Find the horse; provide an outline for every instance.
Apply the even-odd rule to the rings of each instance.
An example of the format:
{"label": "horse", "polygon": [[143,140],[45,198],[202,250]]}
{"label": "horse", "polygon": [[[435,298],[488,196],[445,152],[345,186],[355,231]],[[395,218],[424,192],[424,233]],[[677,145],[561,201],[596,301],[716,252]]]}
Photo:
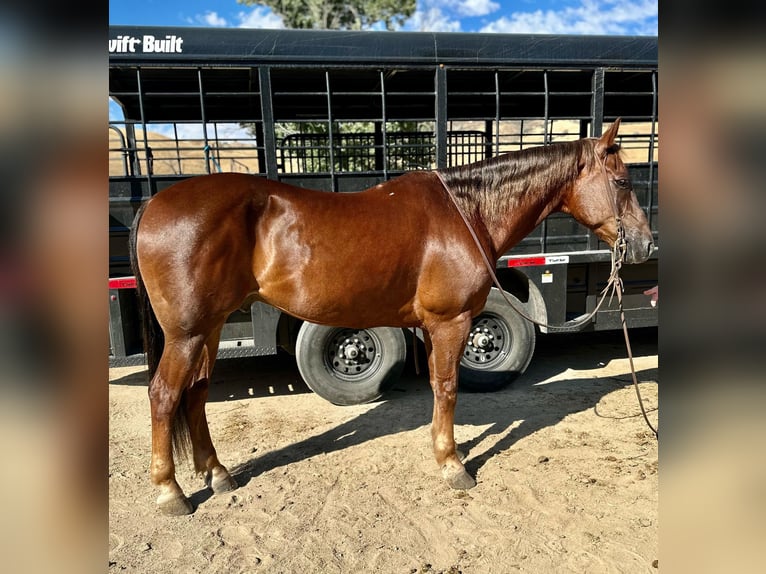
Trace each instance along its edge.
{"label": "horse", "polygon": [[[180,516],[194,511],[175,477],[174,455],[192,454],[194,468],[215,494],[230,491],[238,486],[216,454],[204,410],[222,328],[230,312],[261,300],[299,319],[325,325],[361,328],[385,326],[422,329],[433,396],[432,451],[445,482],[454,489],[469,489],[477,484],[465,469],[453,435],[459,363],[474,317],[481,313],[493,282],[483,257],[495,262],[554,211],[567,212],[609,245],[614,245],[623,227],[626,263],[645,262],[653,250],[653,237],[645,215],[639,206],[616,142],[619,119],[602,135],[511,152],[470,164],[433,171],[414,170],[358,193],[334,193],[305,189],[248,174],[220,173],[191,177],[162,190],[139,207],[130,235],[130,251],[145,328],[151,414],[151,481],[160,490],[156,503],[163,513]],[[337,274],[337,261],[344,261],[344,274]]]}

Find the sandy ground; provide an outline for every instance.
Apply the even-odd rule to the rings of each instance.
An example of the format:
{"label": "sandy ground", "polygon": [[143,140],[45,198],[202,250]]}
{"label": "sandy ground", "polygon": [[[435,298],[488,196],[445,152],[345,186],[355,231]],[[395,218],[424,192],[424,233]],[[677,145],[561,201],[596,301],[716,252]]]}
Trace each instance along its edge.
{"label": "sandy ground", "polygon": [[[497,393],[460,393],[456,416],[456,441],[467,455],[466,467],[479,483],[469,491],[452,491],[441,479],[429,447],[432,396],[425,372],[416,377],[411,361],[398,385],[379,403],[348,407],[333,406],[308,390],[289,356],[225,360],[217,364],[207,412],[213,439],[222,462],[230,469],[241,487],[231,493],[213,496],[186,461],[178,465],[178,480],[195,506],[194,514],[179,518],[161,516],[155,508],[156,493],[149,480],[150,422],[144,368],[110,369],[109,508],[109,572],[173,573],[438,573],[456,574],[656,572],[658,552],[658,444],[640,414],[620,332],[539,337],[535,357],[524,377]],[[657,329],[642,329],[631,333],[641,392],[654,425],[658,417]]]}

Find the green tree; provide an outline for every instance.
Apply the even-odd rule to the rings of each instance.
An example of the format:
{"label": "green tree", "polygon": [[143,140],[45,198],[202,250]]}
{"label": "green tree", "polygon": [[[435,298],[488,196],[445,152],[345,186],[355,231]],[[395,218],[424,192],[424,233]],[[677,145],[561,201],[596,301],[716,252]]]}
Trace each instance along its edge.
{"label": "green tree", "polygon": [[282,16],[285,24],[288,28],[361,30],[368,29],[381,21],[389,31],[399,27],[415,12],[416,0],[251,0],[238,0],[239,3],[246,5],[266,5],[275,13]]}

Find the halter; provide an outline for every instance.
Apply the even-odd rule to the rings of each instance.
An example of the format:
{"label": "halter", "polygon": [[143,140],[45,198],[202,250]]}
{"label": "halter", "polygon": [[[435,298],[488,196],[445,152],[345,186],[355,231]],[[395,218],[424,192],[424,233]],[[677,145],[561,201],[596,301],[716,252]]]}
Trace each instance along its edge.
{"label": "halter", "polygon": [[521,310],[508,298],[495,273],[494,268],[475,231],[440,172],[436,170],[433,172],[437,177],[447,193],[448,197],[462,219],[473,239],[494,284],[510,307],[525,319],[542,327],[553,329],[559,332],[570,332],[575,331],[591,319],[599,310],[608,294],[611,303],[612,298],[616,293],[620,312],[621,322],[635,390],[644,420],[658,439],[658,432],[648,419],[639,389],[622,301],[624,286],[619,274],[627,252],[627,244],[624,227],[617,203],[617,196],[610,193],[611,187],[606,167],[607,154],[602,160],[596,156],[603,179],[603,189],[608,202],[612,205],[613,213],[615,219],[617,235],[611,250],[611,271],[606,285],[601,292],[599,300],[594,310],[573,322],[569,323],[566,328],[556,327],[529,317],[526,313]]}
{"label": "halter", "polygon": [[602,162],[597,156],[596,160],[600,165],[600,169],[603,181],[603,189],[606,196],[607,202],[611,204],[616,227],[616,238],[612,248],[612,269],[607,287],[613,282],[619,282],[619,287],[622,288],[622,283],[618,273],[624,261],[627,250],[627,244],[624,227],[621,214],[618,205],[617,195],[610,194],[611,187],[606,167],[607,153]]}

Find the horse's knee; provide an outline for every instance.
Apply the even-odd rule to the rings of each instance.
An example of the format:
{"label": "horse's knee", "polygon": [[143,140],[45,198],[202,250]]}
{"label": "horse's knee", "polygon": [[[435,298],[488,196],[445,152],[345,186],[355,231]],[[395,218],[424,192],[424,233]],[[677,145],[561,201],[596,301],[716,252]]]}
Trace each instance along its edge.
{"label": "horse's knee", "polygon": [[438,411],[449,415],[453,414],[456,406],[457,400],[456,392],[450,390],[440,389],[434,391],[434,406]]}

